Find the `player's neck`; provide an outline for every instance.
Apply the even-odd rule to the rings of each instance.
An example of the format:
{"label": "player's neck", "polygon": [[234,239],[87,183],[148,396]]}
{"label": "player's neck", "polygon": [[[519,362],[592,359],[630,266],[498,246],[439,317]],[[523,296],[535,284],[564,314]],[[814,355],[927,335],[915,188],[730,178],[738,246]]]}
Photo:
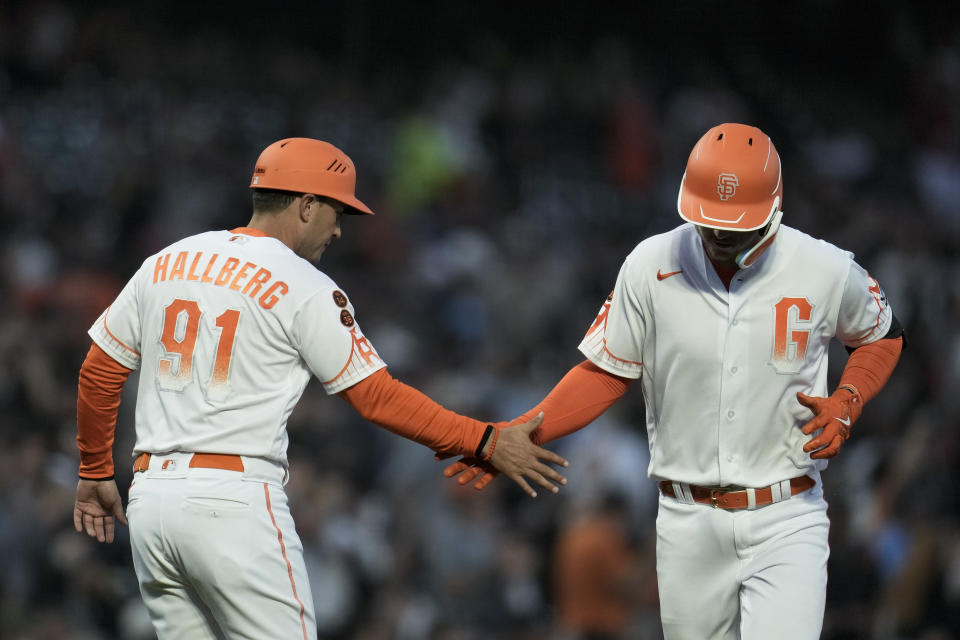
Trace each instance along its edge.
{"label": "player's neck", "polygon": [[245,227],[255,229],[264,233],[269,236],[277,239],[292,249],[295,247],[296,239],[296,233],[287,222],[287,217],[280,214],[254,214]]}
{"label": "player's neck", "polygon": [[739,267],[735,263],[731,265],[715,262],[708,256],[709,259],[719,277],[727,290],[729,290],[734,275],[739,271]]}

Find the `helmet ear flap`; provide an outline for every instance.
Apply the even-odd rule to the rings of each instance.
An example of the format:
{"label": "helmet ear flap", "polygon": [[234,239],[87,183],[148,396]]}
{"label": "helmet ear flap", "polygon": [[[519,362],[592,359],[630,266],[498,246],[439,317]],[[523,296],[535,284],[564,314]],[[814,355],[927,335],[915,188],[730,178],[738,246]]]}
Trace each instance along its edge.
{"label": "helmet ear flap", "polygon": [[779,228],[783,213],[781,209],[777,209],[773,215],[764,233],[756,244],[751,248],[743,252],[737,256],[736,261],[738,265],[741,269],[751,266],[771,244]]}

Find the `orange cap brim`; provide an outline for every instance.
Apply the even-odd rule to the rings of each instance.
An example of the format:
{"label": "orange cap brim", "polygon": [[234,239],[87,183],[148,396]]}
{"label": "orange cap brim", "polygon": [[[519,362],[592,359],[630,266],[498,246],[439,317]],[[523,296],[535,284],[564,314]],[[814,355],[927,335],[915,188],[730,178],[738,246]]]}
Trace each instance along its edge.
{"label": "orange cap brim", "polygon": [[358,215],[365,214],[370,215],[374,215],[374,212],[362,202],[354,196],[346,196],[328,195],[328,197],[344,204],[347,208],[343,213]]}

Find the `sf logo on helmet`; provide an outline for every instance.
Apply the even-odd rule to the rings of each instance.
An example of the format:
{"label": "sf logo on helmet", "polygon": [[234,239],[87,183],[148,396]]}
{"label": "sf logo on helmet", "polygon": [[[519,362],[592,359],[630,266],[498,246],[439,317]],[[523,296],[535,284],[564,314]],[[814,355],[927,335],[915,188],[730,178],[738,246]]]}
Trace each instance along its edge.
{"label": "sf logo on helmet", "polygon": [[721,173],[718,177],[717,192],[721,200],[725,201],[734,196],[739,185],[739,179],[734,173]]}

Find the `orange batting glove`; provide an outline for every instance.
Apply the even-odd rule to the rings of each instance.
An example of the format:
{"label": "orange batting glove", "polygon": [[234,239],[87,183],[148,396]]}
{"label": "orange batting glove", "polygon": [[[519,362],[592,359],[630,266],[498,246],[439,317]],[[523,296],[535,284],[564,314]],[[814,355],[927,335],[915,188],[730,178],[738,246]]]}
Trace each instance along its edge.
{"label": "orange batting glove", "polygon": [[803,445],[803,452],[811,452],[811,458],[822,459],[834,457],[849,437],[852,424],[860,417],[862,410],[861,396],[853,385],[841,385],[830,397],[813,397],[797,392],[797,398],[800,404],[814,412],[814,417],[802,427],[802,433],[808,436],[820,430],[818,435]]}

